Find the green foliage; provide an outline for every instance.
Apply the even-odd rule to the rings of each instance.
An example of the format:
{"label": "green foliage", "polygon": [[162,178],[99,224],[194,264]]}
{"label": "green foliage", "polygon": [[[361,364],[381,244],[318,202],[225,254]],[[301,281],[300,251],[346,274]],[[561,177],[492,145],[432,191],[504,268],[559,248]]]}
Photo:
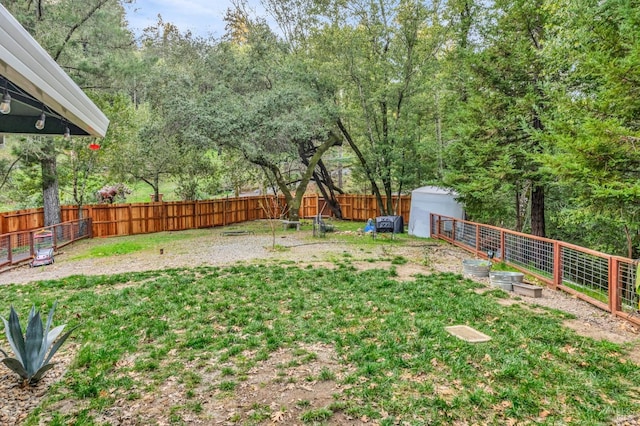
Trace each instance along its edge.
{"label": "green foliage", "polygon": [[209,138],[225,149],[238,152],[248,161],[261,168],[271,185],[284,195],[289,215],[296,219],[302,197],[323,154],[342,142],[334,130],[336,108],[332,93],[326,91],[323,76],[315,74],[309,64],[302,58],[288,53],[285,45],[278,41],[274,33],[261,22],[249,22],[247,29],[247,41],[241,47],[231,42],[221,42],[212,49],[206,60],[206,67],[211,76],[209,80],[210,89],[204,93],[201,100],[204,110],[198,117],[200,127]]}
{"label": "green foliage", "polygon": [[[640,257],[640,183],[638,67],[640,51],[636,33],[640,20],[637,4],[633,0],[522,1],[502,0],[487,2],[457,0],[430,3],[394,0],[378,2],[264,0],[265,10],[280,26],[277,32],[268,27],[267,20],[249,14],[240,1],[227,15],[228,34],[220,39],[196,39],[160,18],[136,44],[126,26],[122,1],[56,1],[41,9],[21,0],[4,4],[83,88],[111,120],[101,151],[90,153],[81,137],[66,143],[59,138],[14,138],[0,157],[0,174],[19,158],[0,194],[0,203],[11,203],[10,209],[41,206],[42,182],[53,183],[57,176],[64,203],[90,203],[96,190],[110,182],[121,181],[147,187],[134,201],[149,201],[148,193],[164,193],[167,199],[207,199],[221,189],[227,193],[270,186],[285,194],[291,211],[311,178],[320,186],[344,169],[345,187],[378,195],[381,208],[390,214],[395,207],[381,198],[428,183],[456,188],[471,220],[539,233],[629,257]],[[57,153],[57,170],[42,175],[41,163],[50,162]],[[338,132],[346,142],[337,155],[332,154]]]}
{"label": "green foliage", "polygon": [[[357,181],[357,188],[367,187],[376,196],[383,213],[392,214],[395,208],[390,200],[393,194],[407,190],[435,177],[435,165],[428,143],[432,122],[425,118],[433,114],[434,109],[424,91],[432,75],[436,52],[441,48],[444,41],[436,6],[418,2],[392,2],[345,4],[336,3],[322,11],[321,20],[332,22],[307,40],[311,46],[310,55],[316,69],[323,70],[335,85],[335,94],[340,111],[340,128],[354,155],[349,167]],[[382,196],[387,196],[387,201],[383,203]]]}
{"label": "green foliage", "polygon": [[[544,56],[549,66],[549,73],[556,78],[547,90],[554,98],[553,119],[553,138],[558,148],[544,160],[571,201],[563,207],[557,220],[565,224],[563,230],[586,228],[595,233],[585,238],[592,247],[609,249],[618,254],[636,258],[640,253],[640,212],[637,201],[640,197],[640,151],[637,146],[640,139],[640,130],[637,121],[640,105],[637,94],[640,84],[637,78],[629,78],[640,61],[640,49],[633,30],[640,21],[640,13],[633,3],[625,0],[602,3],[586,0],[577,3],[565,2],[556,3],[550,2],[545,6],[552,14],[549,30],[552,36],[544,51]],[[580,239],[581,232],[573,232]]]}
{"label": "green foliage", "polygon": [[[448,97],[452,111],[447,114],[448,128],[445,133],[454,140],[446,148],[447,163],[443,178],[446,185],[455,187],[471,219],[494,224],[502,224],[520,230],[530,230],[539,235],[545,234],[545,200],[549,190],[548,179],[538,157],[547,148],[542,143],[542,135],[547,133],[544,111],[548,100],[544,92],[545,82],[545,67],[539,51],[545,42],[545,24],[549,16],[538,2],[516,2],[505,0],[465,8],[460,12],[462,19],[458,24],[463,37],[445,69],[447,83],[453,91]],[[469,25],[477,29],[480,38],[473,41]],[[462,82],[456,75],[460,66],[464,70]]]}
{"label": "green foliage", "polygon": [[62,325],[51,329],[56,304],[55,302],[49,313],[45,327],[40,319],[40,313],[35,310],[34,305],[29,314],[25,334],[23,334],[18,315],[11,305],[9,320],[1,317],[4,322],[6,337],[16,358],[10,358],[2,351],[5,357],[2,361],[7,367],[16,373],[28,383],[32,384],[40,380],[45,373],[55,365],[49,362],[57,351],[70,335],[73,329],[61,335],[66,325]]}
{"label": "green foliage", "polygon": [[330,419],[333,415],[332,411],[328,409],[323,407],[323,408],[314,409],[306,411],[300,416],[300,420],[301,420],[305,423],[314,423],[326,421]]}

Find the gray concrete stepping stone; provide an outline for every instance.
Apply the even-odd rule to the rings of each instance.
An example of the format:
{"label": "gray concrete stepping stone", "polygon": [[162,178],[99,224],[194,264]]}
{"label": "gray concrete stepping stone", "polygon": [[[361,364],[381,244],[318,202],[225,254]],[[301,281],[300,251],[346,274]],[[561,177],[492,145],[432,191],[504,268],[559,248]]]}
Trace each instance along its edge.
{"label": "gray concrete stepping stone", "polygon": [[491,340],[491,338],[485,334],[476,330],[471,327],[464,325],[458,325],[454,326],[445,327],[445,330],[451,334],[465,341],[472,343],[476,343],[485,342]]}

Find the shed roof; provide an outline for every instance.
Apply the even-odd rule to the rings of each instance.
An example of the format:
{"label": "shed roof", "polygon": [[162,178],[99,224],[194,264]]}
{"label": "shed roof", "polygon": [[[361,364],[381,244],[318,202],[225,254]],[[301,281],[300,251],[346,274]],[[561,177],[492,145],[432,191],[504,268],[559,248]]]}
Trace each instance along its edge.
{"label": "shed roof", "polygon": [[[0,114],[0,133],[36,134],[47,135],[63,135],[65,126],[69,127],[71,135],[84,136],[104,137],[110,122],[102,112],[6,9],[0,3],[0,99],[6,87],[11,97],[11,112],[7,115]],[[45,126],[42,130],[35,129],[35,123],[43,111],[46,117]]]}
{"label": "shed roof", "polygon": [[457,196],[457,193],[453,190],[436,186],[425,186],[423,187],[417,188],[412,191],[412,194],[417,193],[425,194],[448,195]]}

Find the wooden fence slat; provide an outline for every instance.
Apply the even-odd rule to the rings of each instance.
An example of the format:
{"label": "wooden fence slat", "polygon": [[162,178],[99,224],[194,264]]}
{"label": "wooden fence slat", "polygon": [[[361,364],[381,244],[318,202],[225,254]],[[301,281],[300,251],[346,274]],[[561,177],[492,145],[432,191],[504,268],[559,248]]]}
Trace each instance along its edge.
{"label": "wooden fence slat", "polygon": [[[173,231],[221,226],[242,222],[266,218],[267,214],[261,206],[264,196],[216,199],[199,201],[155,202],[121,204],[99,204],[83,206],[83,217],[92,218],[92,234],[96,237],[104,237],[141,234],[159,232],[166,230]],[[337,199],[343,212],[343,219],[363,222],[381,214],[374,195],[338,194]],[[43,208],[0,213],[0,234],[25,231],[42,228],[44,224]],[[326,204],[323,198],[318,194],[304,195],[299,212],[301,218],[309,218],[318,214]],[[408,195],[392,198],[398,214],[402,216],[405,224],[409,222],[410,199]],[[61,215],[65,222],[79,219],[78,208],[71,205],[61,207]],[[323,215],[333,216],[333,211],[324,207]],[[284,205],[284,197],[278,197],[278,205]]]}

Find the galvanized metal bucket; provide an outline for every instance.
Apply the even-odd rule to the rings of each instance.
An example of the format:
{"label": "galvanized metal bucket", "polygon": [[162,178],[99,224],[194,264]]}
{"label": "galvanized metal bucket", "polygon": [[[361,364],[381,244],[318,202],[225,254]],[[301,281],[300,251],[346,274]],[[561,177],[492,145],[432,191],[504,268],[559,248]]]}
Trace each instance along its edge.
{"label": "galvanized metal bucket", "polygon": [[492,265],[491,261],[485,260],[470,259],[466,259],[462,261],[463,267],[463,274],[478,277],[488,277]]}
{"label": "galvanized metal bucket", "polygon": [[499,287],[507,291],[513,291],[513,283],[522,283],[524,278],[524,274],[519,272],[497,271],[492,271],[489,275],[491,284]]}

